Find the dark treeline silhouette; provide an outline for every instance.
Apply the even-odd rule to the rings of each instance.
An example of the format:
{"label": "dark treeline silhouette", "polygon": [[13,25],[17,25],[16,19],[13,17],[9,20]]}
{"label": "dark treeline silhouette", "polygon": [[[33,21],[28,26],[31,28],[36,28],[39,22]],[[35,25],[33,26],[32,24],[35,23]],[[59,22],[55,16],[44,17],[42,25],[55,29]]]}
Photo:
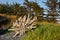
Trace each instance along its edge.
{"label": "dark treeline silhouette", "polygon": [[37,16],[39,20],[39,16],[43,13],[44,9],[38,5],[39,4],[35,2],[31,2],[27,0],[25,0],[25,2],[24,2],[22,7],[19,3],[7,4],[9,3],[4,4],[0,4],[0,13],[5,14],[17,15],[22,16],[20,15],[25,15],[29,13],[29,14]]}
{"label": "dark treeline silhouette", "polygon": [[35,2],[31,2],[27,1],[29,2],[25,1],[23,6],[22,7],[19,3],[7,4],[9,3],[4,4],[0,4],[0,13],[5,14],[3,13],[7,14],[11,14],[15,15],[18,14],[16,15],[21,14],[32,13],[41,14],[43,10],[43,8],[42,8],[38,5],[39,4]]}
{"label": "dark treeline silhouette", "polygon": [[19,11],[20,6],[21,5],[17,3],[13,4],[7,4],[9,3],[5,4],[0,4],[0,13],[4,13],[2,14],[6,13],[5,14],[9,13],[10,15],[10,13],[14,14]]}

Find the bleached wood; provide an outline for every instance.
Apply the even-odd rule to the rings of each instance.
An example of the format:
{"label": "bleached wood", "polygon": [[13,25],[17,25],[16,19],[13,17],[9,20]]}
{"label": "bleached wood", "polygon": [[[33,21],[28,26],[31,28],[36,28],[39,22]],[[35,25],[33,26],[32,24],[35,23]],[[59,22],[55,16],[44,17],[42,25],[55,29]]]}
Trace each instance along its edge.
{"label": "bleached wood", "polygon": [[[35,16],[32,18],[32,17],[30,17],[29,13],[28,16],[25,15],[25,16],[21,17],[18,18],[15,22],[13,22],[13,28],[15,28],[13,29],[16,33],[13,37],[15,37],[16,35],[19,34],[19,36],[21,36],[24,35],[25,32],[27,28],[28,29],[31,30],[32,28],[36,28],[36,26],[34,26],[35,25],[35,22],[37,20],[37,17]],[[15,30],[14,29],[15,29]]]}

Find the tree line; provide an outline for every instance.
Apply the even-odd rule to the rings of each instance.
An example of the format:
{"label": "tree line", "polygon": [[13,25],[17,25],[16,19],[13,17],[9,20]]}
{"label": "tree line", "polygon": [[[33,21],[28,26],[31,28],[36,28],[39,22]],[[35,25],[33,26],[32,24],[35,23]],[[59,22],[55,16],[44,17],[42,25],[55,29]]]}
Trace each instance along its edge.
{"label": "tree line", "polygon": [[[47,0],[46,2],[42,2],[49,8],[47,10],[39,6],[42,6],[37,4],[39,3],[33,2],[28,1],[30,0],[25,0],[23,4],[23,5],[22,7],[19,3],[7,4],[9,3],[5,4],[0,4],[0,13],[5,14],[18,15],[23,15],[28,14],[28,13],[32,15],[35,15],[39,18],[37,19],[42,19],[43,18],[39,15],[43,15],[44,13],[43,14],[44,10],[46,10],[47,14],[47,16],[52,16],[52,20],[56,20],[53,18],[58,15],[59,15],[60,11],[60,1],[58,0]],[[40,18],[40,17],[41,17],[42,18]]]}
{"label": "tree line", "polygon": [[24,5],[22,7],[19,3],[7,4],[9,3],[4,4],[0,4],[0,13],[6,13],[11,14],[9,13],[16,14],[20,14],[18,13],[23,14],[25,14],[29,12],[30,13],[37,13],[35,14],[40,13],[38,14],[42,13],[43,9],[44,8],[42,8],[37,4],[39,3],[34,2],[30,2],[27,0],[25,0]]}

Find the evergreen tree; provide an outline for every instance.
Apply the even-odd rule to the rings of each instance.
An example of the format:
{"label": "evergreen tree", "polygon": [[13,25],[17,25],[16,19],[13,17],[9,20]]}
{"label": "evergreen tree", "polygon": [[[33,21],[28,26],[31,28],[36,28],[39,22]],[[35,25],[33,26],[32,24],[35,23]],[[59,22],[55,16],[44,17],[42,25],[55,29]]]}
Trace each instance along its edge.
{"label": "evergreen tree", "polygon": [[[58,2],[58,0],[47,0],[47,2],[45,2],[49,9],[47,10],[48,12],[48,17],[50,21],[55,21],[56,17],[55,19],[55,16],[58,16],[57,10],[58,12],[57,8],[58,4],[57,6]],[[49,16],[50,16],[50,17],[49,18]]]}

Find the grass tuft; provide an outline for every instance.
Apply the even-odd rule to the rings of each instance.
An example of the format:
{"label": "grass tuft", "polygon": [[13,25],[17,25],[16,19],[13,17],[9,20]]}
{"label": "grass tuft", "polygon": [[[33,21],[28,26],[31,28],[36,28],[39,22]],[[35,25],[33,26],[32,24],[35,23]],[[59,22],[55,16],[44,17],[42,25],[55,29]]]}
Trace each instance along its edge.
{"label": "grass tuft", "polygon": [[49,23],[50,24],[45,24],[37,25],[37,27],[34,31],[30,31],[26,33],[25,38],[24,36],[23,40],[60,40],[60,25],[59,24],[55,24]]}

